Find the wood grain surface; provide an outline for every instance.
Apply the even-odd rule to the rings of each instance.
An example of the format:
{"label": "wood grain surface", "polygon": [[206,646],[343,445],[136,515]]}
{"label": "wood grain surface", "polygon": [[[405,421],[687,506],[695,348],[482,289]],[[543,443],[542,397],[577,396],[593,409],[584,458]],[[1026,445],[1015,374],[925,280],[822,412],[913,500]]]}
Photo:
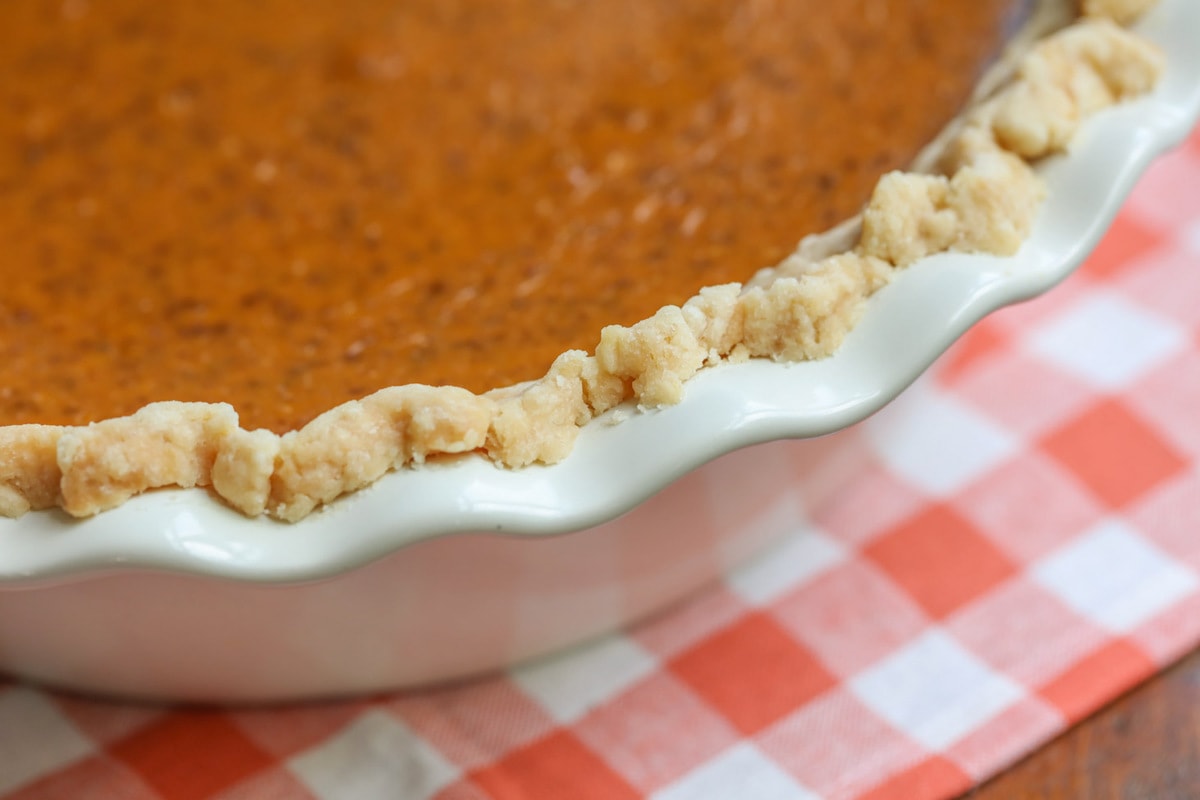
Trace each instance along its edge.
{"label": "wood grain surface", "polygon": [[989,782],[965,795],[972,800],[999,800],[1081,798],[1104,800],[1111,798],[1150,800],[1200,797],[1200,650],[1154,679],[1138,687]]}

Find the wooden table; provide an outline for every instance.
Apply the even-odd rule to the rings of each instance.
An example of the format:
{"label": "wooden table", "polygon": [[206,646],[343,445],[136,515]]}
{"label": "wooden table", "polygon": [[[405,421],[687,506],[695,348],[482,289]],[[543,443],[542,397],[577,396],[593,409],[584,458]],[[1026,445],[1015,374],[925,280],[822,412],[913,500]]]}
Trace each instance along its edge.
{"label": "wooden table", "polygon": [[1010,800],[1018,798],[1086,798],[1090,800],[1121,799],[1200,798],[1200,650],[1169,670],[1137,688],[989,782],[965,796],[971,800]]}

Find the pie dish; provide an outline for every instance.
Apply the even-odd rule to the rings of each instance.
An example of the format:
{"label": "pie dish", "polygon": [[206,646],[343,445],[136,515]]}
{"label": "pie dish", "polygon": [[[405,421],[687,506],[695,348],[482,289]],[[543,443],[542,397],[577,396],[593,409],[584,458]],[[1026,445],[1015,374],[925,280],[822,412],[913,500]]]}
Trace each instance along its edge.
{"label": "pie dish", "polygon": [[[1136,17],[1148,2],[1085,2],[1087,19],[1032,43],[1073,13],[1061,2],[1043,1],[1017,41],[1023,47],[984,80],[976,101],[917,162],[930,174],[890,173],[881,178],[861,217],[836,232],[806,239],[795,253],[745,284],[710,285],[680,306],[667,305],[641,323],[605,327],[593,355],[570,349],[557,358],[543,378],[478,394],[453,386],[396,385],[332,408],[295,431],[243,430],[236,410],[223,403],[155,402],[128,416],[76,425],[16,424],[0,428],[0,512],[10,516],[56,506],[79,518],[116,507],[135,495],[154,488],[206,486],[237,511],[295,522],[345,494],[372,484],[388,471],[474,451],[509,469],[559,462],[569,454],[583,426],[626,403],[650,410],[680,402],[685,382],[714,365],[760,357],[789,361],[824,358],[835,350],[860,315],[866,300],[902,269],[924,256],[949,251],[1012,254],[1031,228],[1042,196],[1042,182],[1028,164],[1065,148],[1081,120],[1103,107],[1148,92],[1163,67],[1157,49],[1114,24]],[[53,125],[34,114],[30,160],[43,160],[40,128]],[[270,183],[277,168],[268,160],[255,164],[256,178]],[[172,93],[164,113],[193,101]],[[684,232],[700,224],[691,213],[682,220]],[[344,357],[353,363],[363,350],[352,344]]]}
{"label": "pie dish", "polygon": [[[894,398],[967,328],[994,309],[1040,294],[1071,273],[1095,245],[1132,185],[1155,156],[1182,140],[1200,114],[1200,62],[1193,48],[1200,9],[1188,0],[1163,0],[1136,28],[1166,54],[1166,69],[1152,93],[1089,119],[1067,154],[1038,164],[1048,193],[1028,239],[1013,257],[945,253],[915,262],[872,299],[869,310],[835,355],[792,365],[757,359],[707,369],[688,383],[686,401],[645,414],[631,406],[607,412],[627,417],[617,426],[602,418],[582,431],[571,458],[550,466],[505,471],[476,456],[387,474],[375,484],[289,526],[240,515],[201,490],[144,493],[113,510],[81,520],[50,510],[0,522],[0,667],[26,678],[96,692],[158,698],[237,702],[335,695],[444,680],[514,663],[636,620],[702,584],[781,533],[796,517],[761,518],[774,493],[801,487],[805,503],[817,505],[861,466],[861,420]],[[725,489],[720,515],[696,504],[717,487]],[[755,525],[729,524],[754,515]]]}

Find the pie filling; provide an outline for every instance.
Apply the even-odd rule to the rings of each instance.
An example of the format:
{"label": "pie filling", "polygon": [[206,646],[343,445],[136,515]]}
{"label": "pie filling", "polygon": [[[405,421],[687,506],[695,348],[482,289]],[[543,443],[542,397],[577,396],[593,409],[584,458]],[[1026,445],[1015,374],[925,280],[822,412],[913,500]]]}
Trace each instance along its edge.
{"label": "pie filling", "polygon": [[[1157,48],[1121,28],[1154,0],[1082,0],[1083,21],[1017,49],[980,85],[980,77],[1027,15],[1064,22],[1079,11],[1070,0],[950,0],[748,0],[533,0],[303,3],[65,1],[56,5],[16,2],[0,9],[0,71],[20,79],[0,82],[0,259],[0,515],[56,506],[86,517],[154,487],[205,485],[241,513],[295,520],[401,466],[474,450],[510,468],[567,457],[582,424],[628,400],[648,408],[680,401],[685,381],[705,366],[752,357],[816,359],[834,351],[874,292],[915,259],[948,250],[1013,254],[1029,232],[1044,190],[1031,162],[1065,148],[1086,116],[1151,89],[1163,67]],[[831,236],[795,242],[861,211],[859,222]],[[932,172],[896,173],[924,149]]]}
{"label": "pie filling", "polygon": [[0,85],[0,239],[6,243],[0,322],[0,423],[80,424],[131,413],[153,400],[229,402],[246,428],[295,429],[337,404],[398,383],[453,384],[478,392],[540,377],[561,351],[593,348],[605,324],[632,324],[711,285],[740,280],[783,259],[801,238],[856,214],[883,173],[904,166],[962,108],[980,75],[1027,13],[1027,0],[754,0],[528,0],[295,3],[222,0],[204,3],[69,0],[59,5],[13,2],[0,13],[0,74],[22,77]]}

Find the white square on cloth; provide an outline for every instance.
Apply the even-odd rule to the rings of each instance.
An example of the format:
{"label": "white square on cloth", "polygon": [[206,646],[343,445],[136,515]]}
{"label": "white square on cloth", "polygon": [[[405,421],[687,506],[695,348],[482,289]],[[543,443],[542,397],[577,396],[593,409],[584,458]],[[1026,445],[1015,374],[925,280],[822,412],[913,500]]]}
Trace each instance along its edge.
{"label": "white square on cloth", "polygon": [[92,752],[93,746],[57,709],[43,693],[24,687],[4,689],[0,695],[0,770],[0,793],[10,790],[50,773],[61,769]]}
{"label": "white square on cloth", "polygon": [[1151,314],[1111,292],[1095,292],[1042,328],[1031,333],[1027,346],[1039,357],[1099,388],[1110,389],[1125,387],[1188,345],[1188,335],[1160,317]]}
{"label": "white square on cloth", "polygon": [[733,572],[727,582],[731,589],[752,605],[765,605],[784,594],[795,590],[837,565],[846,561],[849,556],[846,546],[811,525],[787,536],[785,540]]}
{"label": "white square on cloth", "polygon": [[806,789],[748,742],[741,742],[666,788],[652,795],[654,800],[732,800],[739,798],[758,800],[818,800],[818,795]]}
{"label": "white square on cloth", "polygon": [[1198,580],[1193,572],[1150,544],[1117,520],[1107,520],[1097,525],[1092,531],[1046,557],[1033,567],[1033,574],[1038,583],[1061,599],[1070,607],[1102,627],[1115,632],[1128,632],[1198,588]]}
{"label": "white square on cloth", "polygon": [[981,414],[953,398],[934,389],[929,382],[919,382],[867,422],[868,436],[882,460],[906,481],[936,496],[947,496],[969,484],[1011,456],[1018,446],[1013,436]]}
{"label": "white square on cloth", "polygon": [[1023,690],[1003,674],[994,671],[967,651],[944,632],[934,629],[918,637],[901,649],[853,678],[849,684],[856,696],[887,721],[931,750],[943,750],[1023,697]]}
{"label": "white square on cloth", "polygon": [[402,722],[383,711],[377,709],[368,712],[335,736],[291,759],[289,768],[317,797],[330,800],[373,800],[384,797],[395,797],[407,800],[427,800],[456,779],[460,772],[428,744],[405,726]]}
{"label": "white square on cloth", "polygon": [[511,673],[512,679],[526,692],[538,701],[552,717],[561,723],[573,722],[595,707],[654,671],[656,661],[633,640],[617,633],[557,655],[519,667]]}

